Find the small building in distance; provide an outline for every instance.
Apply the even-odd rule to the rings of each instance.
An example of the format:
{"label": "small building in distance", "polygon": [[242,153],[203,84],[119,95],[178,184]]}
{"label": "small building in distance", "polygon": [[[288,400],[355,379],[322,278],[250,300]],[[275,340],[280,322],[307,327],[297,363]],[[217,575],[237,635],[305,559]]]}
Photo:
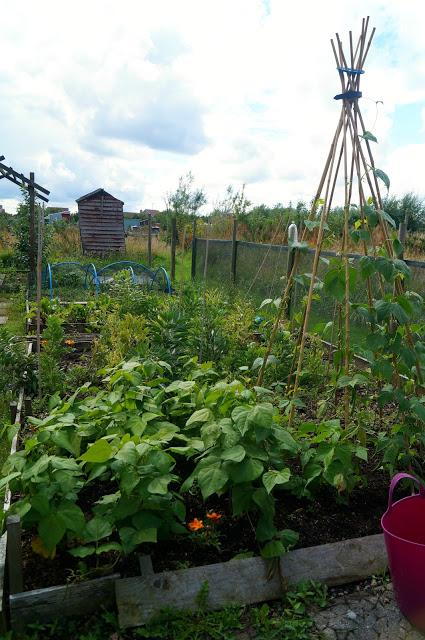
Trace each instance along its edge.
{"label": "small building in distance", "polygon": [[140,214],[144,216],[149,216],[154,217],[161,213],[160,212],[159,210],[151,209],[143,209],[145,210],[140,210]]}
{"label": "small building in distance", "polygon": [[77,199],[81,242],[84,253],[104,254],[125,251],[125,240],[123,207],[124,203],[107,192],[102,187]]}
{"label": "small building in distance", "polygon": [[63,220],[67,222],[70,222],[71,218],[71,214],[69,210],[70,209],[65,209],[60,211],[49,213],[47,214],[46,218],[46,222],[49,224]]}

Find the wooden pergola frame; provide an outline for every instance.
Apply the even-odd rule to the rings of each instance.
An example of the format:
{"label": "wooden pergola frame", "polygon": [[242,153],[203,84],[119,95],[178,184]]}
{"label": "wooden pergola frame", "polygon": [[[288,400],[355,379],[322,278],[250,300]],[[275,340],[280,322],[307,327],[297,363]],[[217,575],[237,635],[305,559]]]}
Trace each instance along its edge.
{"label": "wooden pergola frame", "polygon": [[11,167],[2,163],[5,158],[2,154],[0,157],[0,180],[5,178],[19,187],[28,191],[29,197],[29,243],[30,247],[29,256],[30,280],[34,277],[35,271],[36,254],[35,221],[35,204],[36,198],[45,202],[49,202],[48,196],[51,192],[35,182],[34,172],[30,172],[30,177],[28,178],[24,175],[16,171]]}

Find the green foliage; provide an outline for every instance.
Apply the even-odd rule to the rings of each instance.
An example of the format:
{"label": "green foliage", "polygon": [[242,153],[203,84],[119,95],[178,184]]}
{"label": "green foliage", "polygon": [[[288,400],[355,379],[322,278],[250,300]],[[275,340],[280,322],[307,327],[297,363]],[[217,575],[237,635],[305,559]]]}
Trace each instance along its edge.
{"label": "green foliage", "polygon": [[11,335],[7,329],[0,327],[0,393],[5,394],[9,392],[17,393],[21,386],[25,387],[26,393],[34,392],[36,383],[35,376],[35,367],[34,356],[27,356],[25,352],[24,344]]}
{"label": "green foliage", "polygon": [[51,315],[47,319],[45,328],[42,333],[42,349],[40,357],[41,387],[43,395],[49,395],[62,390],[63,386],[63,378],[60,365],[63,356],[65,352],[64,339],[65,338],[63,329],[61,319],[55,315]]}
{"label": "green foliage", "polygon": [[[29,195],[26,190],[22,190],[22,198],[17,208],[16,220],[14,222],[13,229],[16,239],[14,246],[14,258],[16,266],[25,269],[29,269],[30,251],[30,244]],[[44,261],[49,250],[50,238],[50,232],[46,228],[43,234],[43,259]],[[39,217],[39,204],[35,209],[35,236],[34,241],[36,242],[38,230]],[[36,247],[33,249],[36,251]]]}

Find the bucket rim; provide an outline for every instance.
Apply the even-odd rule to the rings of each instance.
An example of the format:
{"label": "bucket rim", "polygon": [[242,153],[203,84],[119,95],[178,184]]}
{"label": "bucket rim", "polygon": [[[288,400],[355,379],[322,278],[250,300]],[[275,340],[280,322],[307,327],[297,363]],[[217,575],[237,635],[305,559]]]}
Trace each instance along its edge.
{"label": "bucket rim", "polygon": [[419,543],[400,537],[388,530],[384,524],[384,519],[394,507],[402,502],[416,498],[420,498],[420,494],[415,494],[413,495],[407,496],[393,503],[385,512],[382,516],[380,522],[385,535],[391,536],[393,538],[403,542],[423,548],[425,548],[425,543]]}

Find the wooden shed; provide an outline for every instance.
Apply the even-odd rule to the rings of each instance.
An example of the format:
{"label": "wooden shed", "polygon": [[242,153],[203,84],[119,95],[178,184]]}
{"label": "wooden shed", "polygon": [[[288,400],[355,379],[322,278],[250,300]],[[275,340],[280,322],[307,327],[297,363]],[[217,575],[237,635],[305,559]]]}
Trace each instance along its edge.
{"label": "wooden shed", "polygon": [[125,238],[124,227],[123,202],[110,194],[103,189],[100,188],[76,200],[78,206],[79,224],[82,247],[84,253],[95,253],[100,254],[125,251]]}

